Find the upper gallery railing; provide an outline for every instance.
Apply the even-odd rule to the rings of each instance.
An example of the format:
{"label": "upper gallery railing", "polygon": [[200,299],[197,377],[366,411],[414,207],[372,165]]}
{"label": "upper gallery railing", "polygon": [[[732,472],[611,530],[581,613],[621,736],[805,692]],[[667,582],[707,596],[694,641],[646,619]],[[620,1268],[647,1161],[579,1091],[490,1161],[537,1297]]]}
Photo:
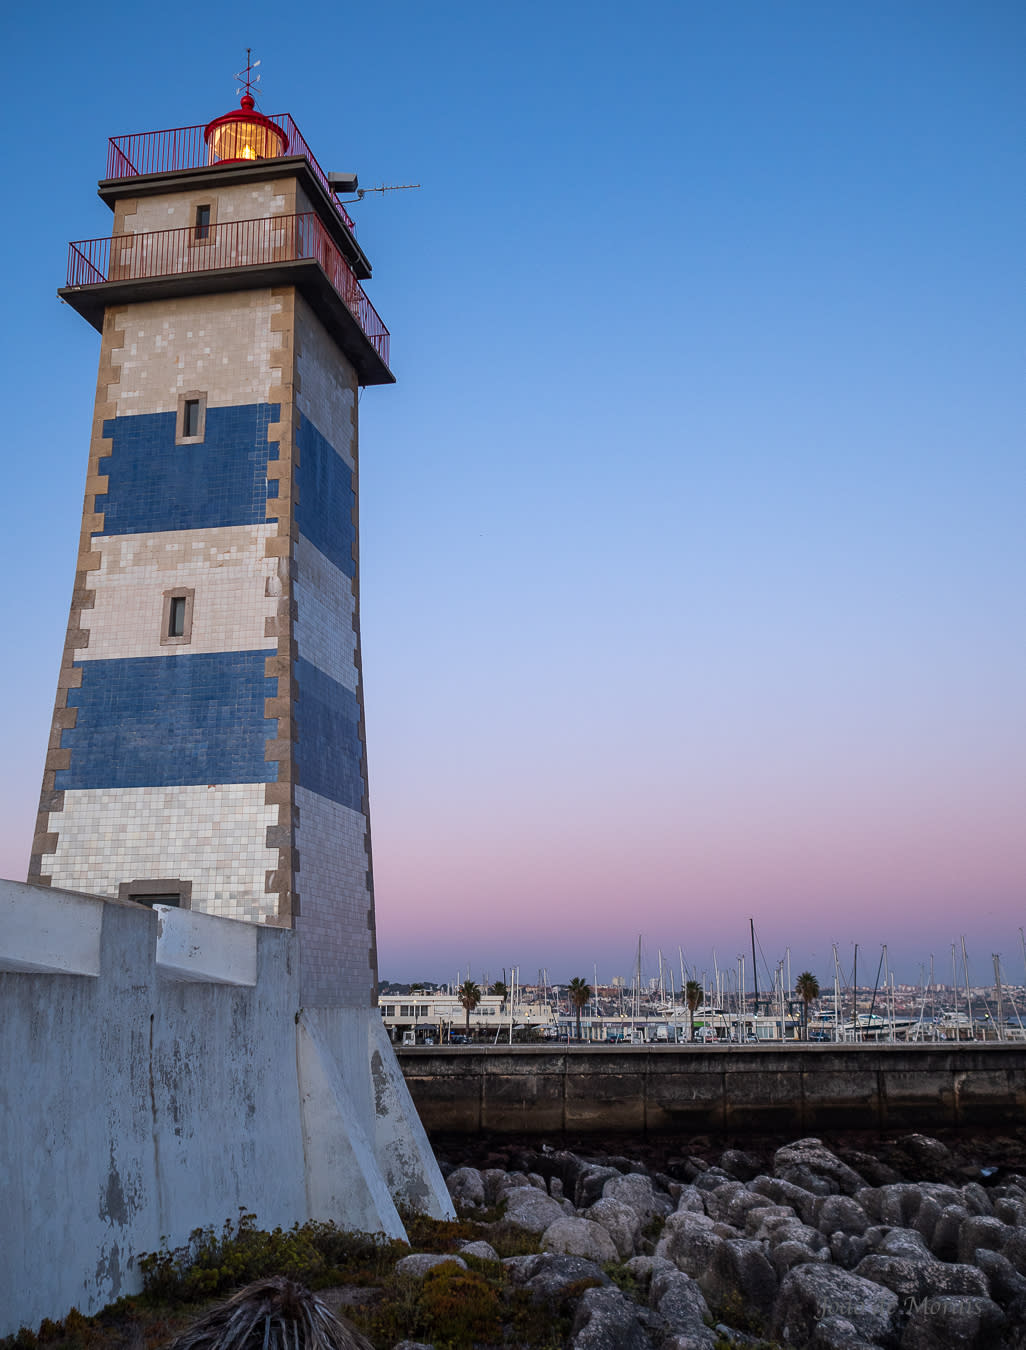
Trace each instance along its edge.
{"label": "upper gallery railing", "polygon": [[[107,167],[107,178],[121,178],[205,167],[214,162],[204,136],[205,125],[111,137],[109,141]],[[334,195],[325,174],[290,115],[278,114],[267,117],[287,136],[285,154],[304,156],[308,161],[312,170],[350,231],[355,233],[355,222]]]}
{"label": "upper gallery railing", "polygon": [[297,215],[269,217],[145,233],[117,235],[70,244],[67,286],[76,287],[108,282],[147,279],[222,269],[265,265],[302,259],[315,259],[387,367],[389,359],[389,333],[349,265],[316,215],[311,212]]}

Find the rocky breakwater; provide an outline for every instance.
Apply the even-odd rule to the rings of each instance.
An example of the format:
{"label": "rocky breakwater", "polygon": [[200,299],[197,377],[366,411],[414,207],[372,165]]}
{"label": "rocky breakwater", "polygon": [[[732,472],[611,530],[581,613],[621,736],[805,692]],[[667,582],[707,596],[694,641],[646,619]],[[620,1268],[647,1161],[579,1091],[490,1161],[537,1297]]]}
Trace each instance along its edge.
{"label": "rocky breakwater", "polygon": [[[508,1280],[565,1317],[570,1298],[572,1350],[724,1350],[728,1347],[786,1346],[836,1350],[1026,1350],[1026,1176],[1006,1168],[970,1181],[941,1141],[914,1134],[891,1145],[885,1156],[844,1149],[833,1151],[817,1138],[802,1138],[766,1156],[728,1148],[713,1165],[695,1156],[674,1159],[661,1171],[629,1158],[549,1149],[511,1151],[504,1167],[442,1166],[460,1216],[535,1235],[538,1252],[504,1260]],[[494,1258],[494,1249],[481,1240],[465,1247],[467,1257]],[[412,1275],[419,1258],[408,1258]]]}

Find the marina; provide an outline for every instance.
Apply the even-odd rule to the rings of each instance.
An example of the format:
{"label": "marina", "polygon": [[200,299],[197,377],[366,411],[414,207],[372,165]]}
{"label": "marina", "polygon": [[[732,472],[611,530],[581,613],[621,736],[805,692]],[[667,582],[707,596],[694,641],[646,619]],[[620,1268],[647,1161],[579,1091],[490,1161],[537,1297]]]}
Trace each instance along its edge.
{"label": "marina", "polygon": [[[992,954],[993,985],[972,984],[966,938],[950,945],[951,983],[938,982],[932,953],[916,985],[897,982],[885,943],[880,949],[873,984],[859,983],[859,944],[853,946],[850,971],[843,967],[836,943],[832,947],[833,979],[828,988],[809,970],[793,976],[790,949],[771,968],[758,941],[754,921],[749,920],[751,991],[743,953],[729,966],[720,966],[714,950],[711,972],[687,963],[681,946],[673,963],[657,952],[657,975],[645,977],[642,972],[642,937],[638,937],[631,981],[618,977],[600,985],[595,965],[591,985],[579,978],[555,984],[543,968],[534,983],[524,982],[516,965],[492,983],[485,975],[479,984],[468,974],[444,985],[379,983],[378,1008],[392,1042],[408,1046],[566,1042],[635,1046],[670,1045],[781,1045],[799,1042],[842,1045],[983,1042],[1026,1042],[1026,984],[1010,984],[997,953]],[[1026,932],[1019,928],[1019,945],[1026,972]],[[759,958],[765,971],[762,992],[759,987]]]}

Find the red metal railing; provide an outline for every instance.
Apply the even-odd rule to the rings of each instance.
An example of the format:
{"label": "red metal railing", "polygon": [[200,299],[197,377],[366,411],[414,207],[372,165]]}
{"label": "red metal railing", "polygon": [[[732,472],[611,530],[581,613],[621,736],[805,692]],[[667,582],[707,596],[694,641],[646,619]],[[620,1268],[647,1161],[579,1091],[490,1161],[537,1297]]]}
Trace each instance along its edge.
{"label": "red metal railing", "polygon": [[[107,178],[120,178],[204,167],[213,162],[204,137],[205,125],[113,137],[108,141]],[[267,118],[282,130],[287,137],[286,154],[304,156],[350,231],[355,233],[355,224],[349,214],[333,195],[326,176],[290,115],[278,114]]]}
{"label": "red metal railing", "polygon": [[71,243],[69,251],[68,287],[88,286],[105,282],[152,278],[305,259],[316,260],[387,367],[389,359],[389,333],[349,265],[313,212],[289,216],[278,216],[148,233],[128,234]]}

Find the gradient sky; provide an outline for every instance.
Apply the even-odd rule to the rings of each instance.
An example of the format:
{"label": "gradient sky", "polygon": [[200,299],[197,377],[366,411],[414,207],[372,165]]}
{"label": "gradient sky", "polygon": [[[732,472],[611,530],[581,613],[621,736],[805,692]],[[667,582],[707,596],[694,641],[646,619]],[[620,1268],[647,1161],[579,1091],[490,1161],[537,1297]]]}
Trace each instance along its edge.
{"label": "gradient sky", "polygon": [[23,6],[4,18],[9,137],[3,366],[9,443],[2,608],[6,770],[0,789],[0,875],[24,877],[73,574],[100,339],[53,295],[64,279],[67,241],[108,234],[112,217],[95,195],[109,135],[203,122],[231,107],[245,44],[263,59],[265,112],[291,112],[325,169],[357,169],[362,184],[421,183],[352,208],[376,275],[367,290],[391,330],[396,387],[368,389],[361,402],[364,661],[381,976],[398,980],[520,968],[522,978],[629,974],[641,932],[648,966],[680,945],[699,969],[735,962],[754,916],[766,956],[832,978],[831,943],[872,973],[883,942],[899,976],[915,979],[932,951],[950,979],[950,944],[965,934],[975,983],[992,979],[992,951],[1021,983],[1020,925],[1026,924],[1026,596],[1023,286],[1026,9],[1016,0],[574,2],[333,4],[210,6],[197,21],[118,0],[104,6]]}

